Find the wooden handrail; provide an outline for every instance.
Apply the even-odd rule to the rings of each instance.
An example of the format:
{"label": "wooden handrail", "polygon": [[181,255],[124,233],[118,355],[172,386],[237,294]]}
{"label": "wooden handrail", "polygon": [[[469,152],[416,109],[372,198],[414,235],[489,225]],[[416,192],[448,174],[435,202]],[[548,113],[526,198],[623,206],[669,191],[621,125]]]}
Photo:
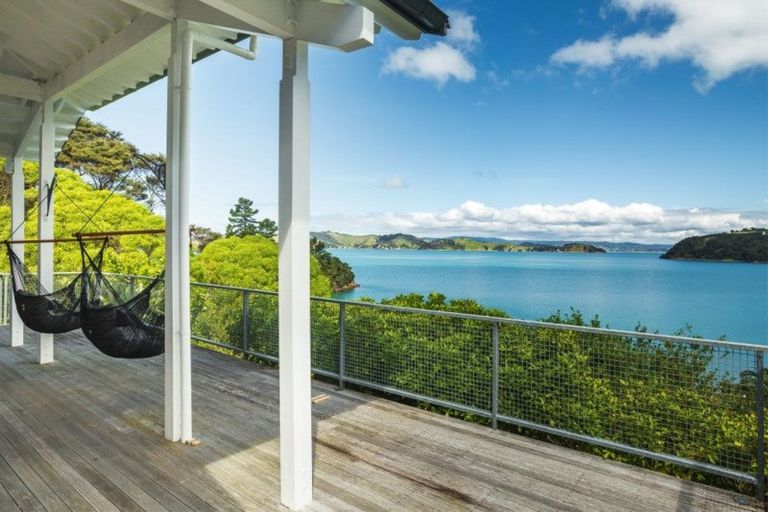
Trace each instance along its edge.
{"label": "wooden handrail", "polygon": [[42,239],[34,239],[12,240],[6,240],[5,243],[12,244],[22,244],[45,243],[62,243],[77,242],[81,240],[86,241],[91,241],[102,240],[109,237],[104,236],[98,237],[84,236],[80,238],[64,238]]}
{"label": "wooden handrail", "polygon": [[73,236],[76,237],[88,238],[95,237],[109,237],[125,235],[157,234],[166,233],[165,229],[148,229],[146,230],[136,230],[114,231],[98,232],[78,233],[74,233]]}
{"label": "wooden handrail", "polygon": [[165,229],[148,229],[146,230],[136,230],[116,231],[100,232],[74,233],[72,238],[35,239],[13,240],[7,240],[6,243],[11,244],[53,243],[64,243],[77,242],[81,240],[88,241],[101,240],[105,238],[110,238],[123,235],[158,234],[165,233]]}

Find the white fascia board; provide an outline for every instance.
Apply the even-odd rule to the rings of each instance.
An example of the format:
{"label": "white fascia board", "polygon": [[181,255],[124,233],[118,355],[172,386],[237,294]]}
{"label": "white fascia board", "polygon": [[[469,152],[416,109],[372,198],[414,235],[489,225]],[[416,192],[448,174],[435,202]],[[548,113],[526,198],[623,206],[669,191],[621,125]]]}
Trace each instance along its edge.
{"label": "white fascia board", "polygon": [[[151,14],[144,14],[135,21],[106,41],[69,66],[63,71],[47,82],[43,87],[44,96],[49,99],[58,99],[65,96],[67,92],[85,83],[114,66],[119,65],[120,59],[137,46],[169,25],[167,20]],[[124,91],[114,91],[116,96]]]}
{"label": "white fascia board", "polygon": [[10,75],[0,73],[0,94],[14,97],[41,102],[44,94],[43,89],[39,83],[35,81]]}

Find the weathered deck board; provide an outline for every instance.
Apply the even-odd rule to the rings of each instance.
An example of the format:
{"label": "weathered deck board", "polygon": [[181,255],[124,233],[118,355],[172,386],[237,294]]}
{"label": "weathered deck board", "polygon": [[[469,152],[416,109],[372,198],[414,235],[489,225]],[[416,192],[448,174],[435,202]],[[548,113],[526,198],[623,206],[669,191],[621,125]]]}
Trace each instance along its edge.
{"label": "weathered deck board", "polygon": [[[193,349],[193,383],[194,431],[203,444],[193,448],[163,440],[163,360],[119,361],[104,357],[77,334],[56,336],[56,363],[44,366],[35,364],[36,342],[31,332],[24,347],[9,349],[7,328],[0,328],[0,511],[202,511],[279,510],[278,384],[276,371],[201,349]],[[446,511],[450,510],[581,511],[758,511],[757,505],[739,505],[734,494],[434,414],[354,392],[339,392],[319,382],[313,394],[327,393],[331,398],[315,405],[315,500],[312,511]]]}

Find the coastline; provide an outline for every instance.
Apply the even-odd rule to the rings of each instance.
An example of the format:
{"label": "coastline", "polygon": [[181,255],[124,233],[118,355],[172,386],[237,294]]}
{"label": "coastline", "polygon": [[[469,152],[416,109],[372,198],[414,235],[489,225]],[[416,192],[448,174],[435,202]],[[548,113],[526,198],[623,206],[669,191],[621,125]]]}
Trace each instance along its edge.
{"label": "coastline", "polygon": [[751,261],[731,259],[719,259],[697,258],[692,258],[666,257],[661,256],[660,259],[671,261],[696,262],[724,263],[735,264],[745,264],[768,265],[768,261]]}
{"label": "coastline", "polygon": [[335,288],[333,289],[333,293],[340,293],[350,291],[360,287],[360,283],[354,282],[342,287],[337,289]]}

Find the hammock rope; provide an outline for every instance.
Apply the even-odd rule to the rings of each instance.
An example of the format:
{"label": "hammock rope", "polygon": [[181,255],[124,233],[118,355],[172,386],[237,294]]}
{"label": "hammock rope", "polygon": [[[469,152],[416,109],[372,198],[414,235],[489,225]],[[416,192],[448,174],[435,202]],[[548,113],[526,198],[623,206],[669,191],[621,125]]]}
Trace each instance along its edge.
{"label": "hammock rope", "polygon": [[[109,281],[102,271],[104,255],[110,236],[125,234],[150,233],[157,230],[148,230],[106,233],[96,238],[82,232],[131,174],[125,174],[90,216],[56,183],[56,177],[46,188],[46,192],[29,211],[5,242],[10,264],[13,293],[19,317],[27,327],[42,333],[64,333],[80,328],[95,347],[108,356],[118,358],[143,358],[156,356],[164,353],[164,277],[163,272],[135,295],[128,297]],[[62,241],[78,241],[81,253],[81,272],[65,286],[55,291],[48,291],[12,249],[12,244],[32,242],[31,240],[13,241],[12,237],[26,222],[35,210],[45,202],[49,211],[55,187],[87,218],[73,239],[34,240],[38,243]],[[90,241],[101,241],[101,247],[93,258],[89,253],[85,244]]]}
{"label": "hammock rope", "polygon": [[47,290],[38,279],[21,260],[12,248],[10,243],[6,240],[5,244],[10,263],[10,270],[13,296],[17,311],[24,324],[37,332],[58,334],[71,331],[80,327],[80,302],[82,274],[78,274],[74,279],[65,286],[55,291]]}
{"label": "hammock rope", "polygon": [[93,258],[81,241],[81,253],[83,261],[82,288],[80,310],[80,321],[83,332],[92,344],[103,353],[111,357],[131,359],[153,357],[164,353],[164,328],[165,314],[164,307],[165,293],[163,272],[134,296],[128,297],[109,281],[102,271],[104,252],[107,246],[106,241]]}

